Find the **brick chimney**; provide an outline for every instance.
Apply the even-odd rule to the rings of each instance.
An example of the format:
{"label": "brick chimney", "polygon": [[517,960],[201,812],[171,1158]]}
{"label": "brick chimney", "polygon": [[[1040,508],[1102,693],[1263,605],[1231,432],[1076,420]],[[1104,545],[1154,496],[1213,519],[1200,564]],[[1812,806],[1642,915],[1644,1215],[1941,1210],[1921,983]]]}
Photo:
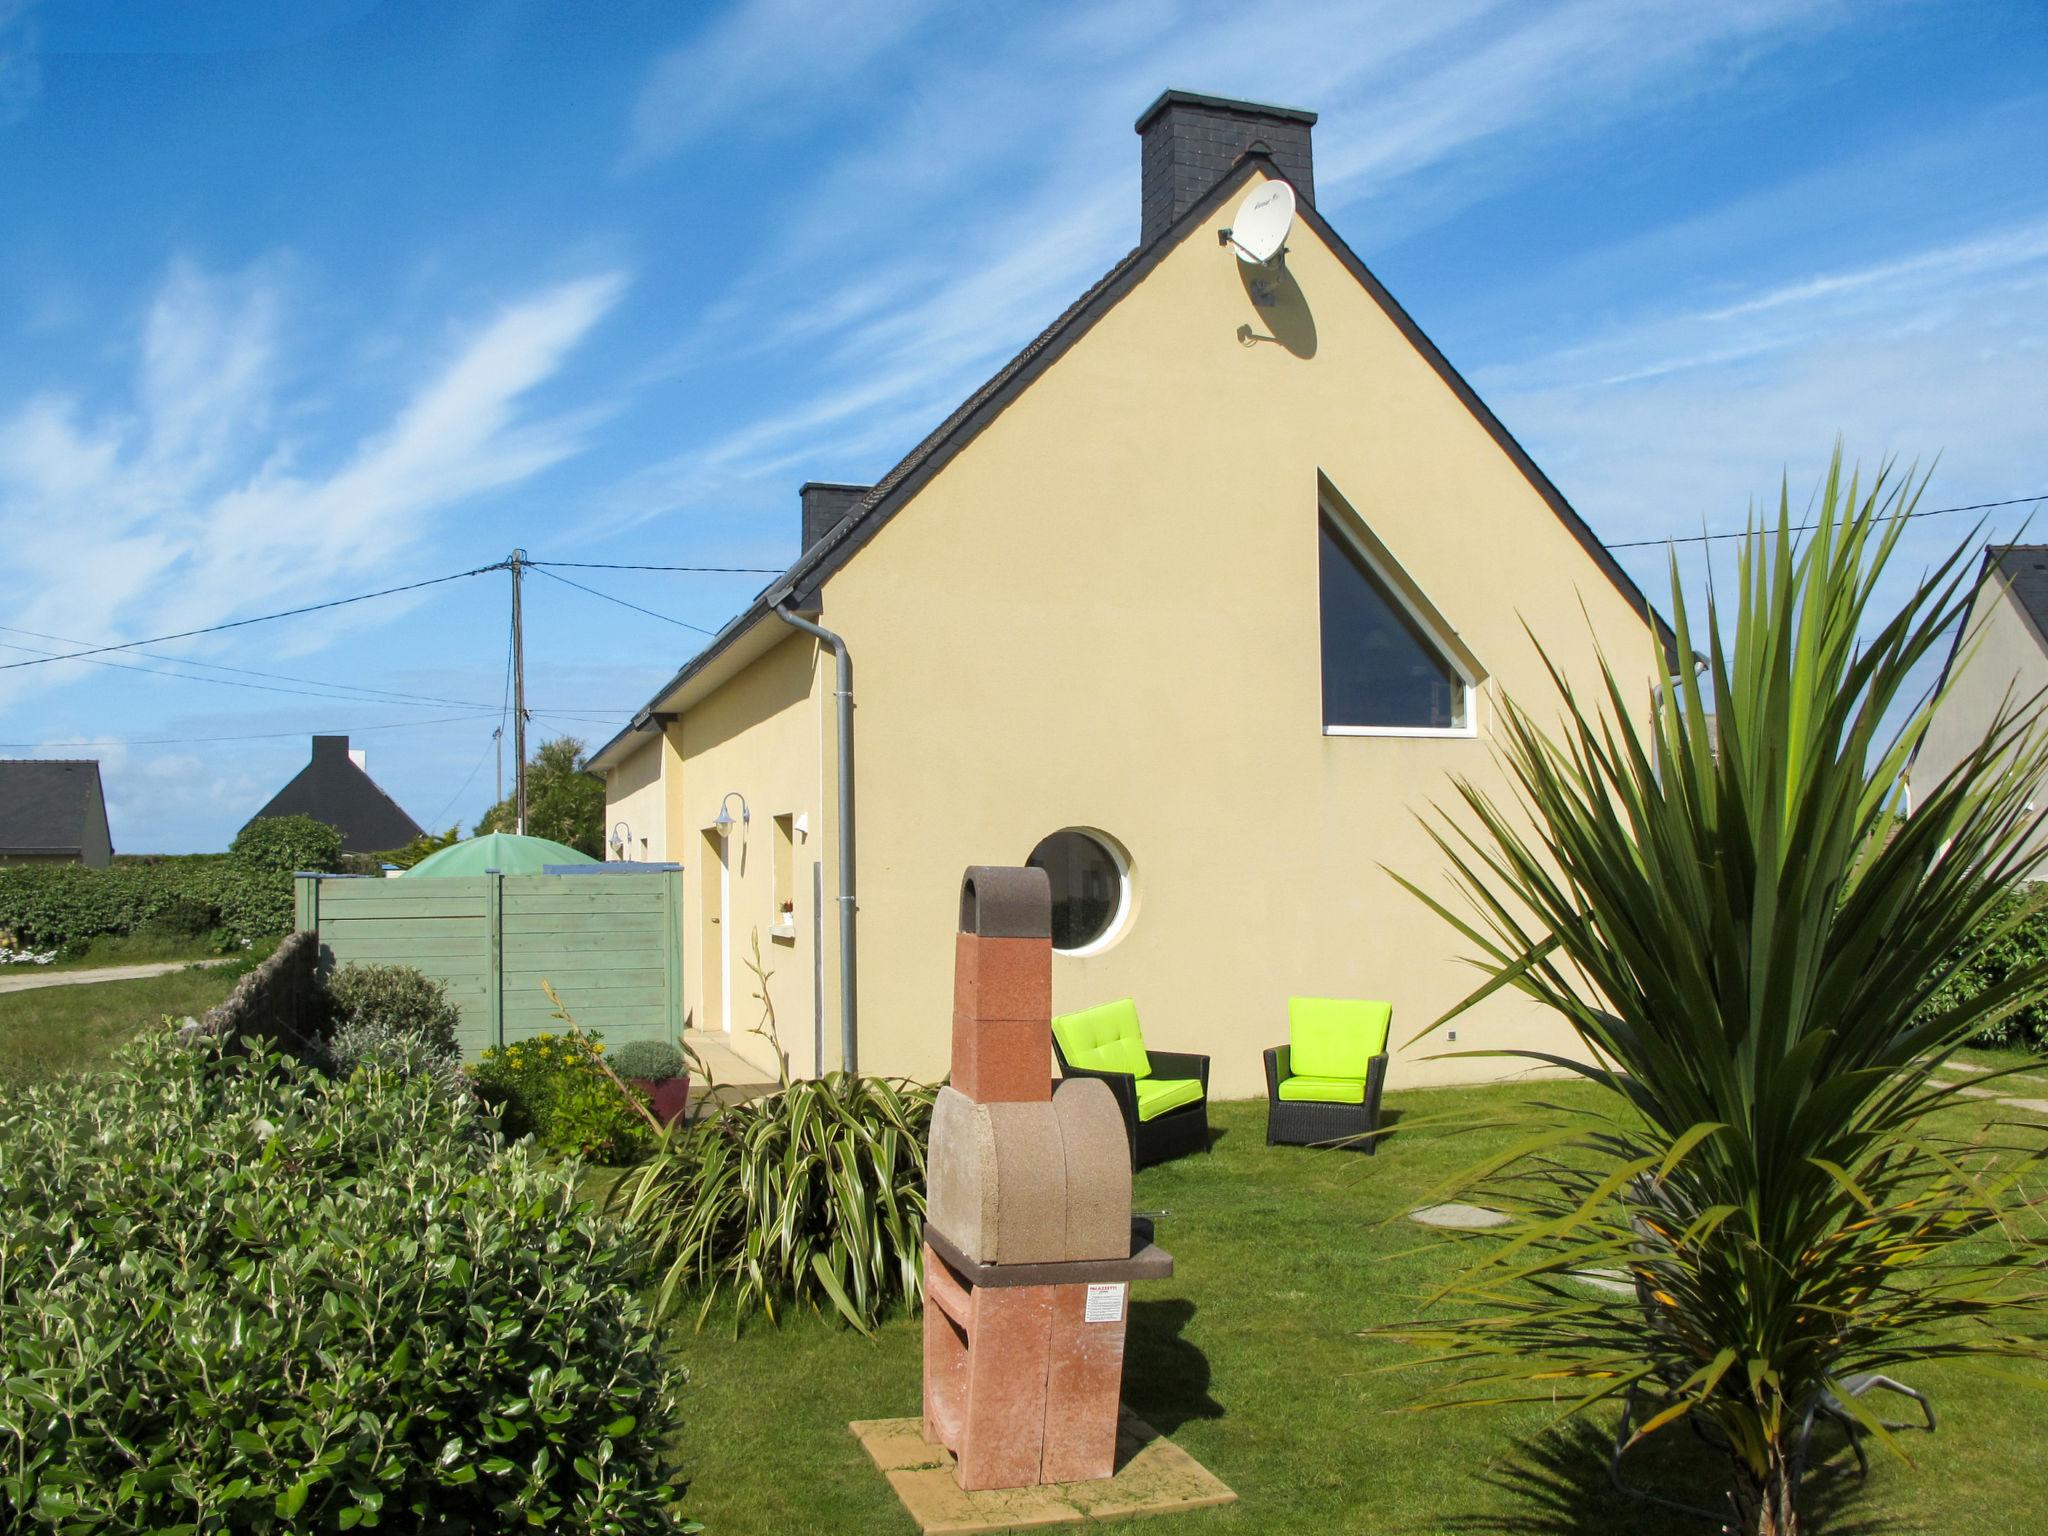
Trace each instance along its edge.
{"label": "brick chimney", "polygon": [[871,491],[871,486],[816,482],[807,482],[799,488],[802,510],[802,552],[806,552],[817,543],[851,511],[855,505]]}
{"label": "brick chimney", "polygon": [[1141,138],[1141,245],[1149,244],[1209,192],[1247,150],[1264,152],[1292,185],[1301,203],[1314,204],[1311,130],[1318,116],[1311,112],[1168,89],[1145,111],[1134,125]]}

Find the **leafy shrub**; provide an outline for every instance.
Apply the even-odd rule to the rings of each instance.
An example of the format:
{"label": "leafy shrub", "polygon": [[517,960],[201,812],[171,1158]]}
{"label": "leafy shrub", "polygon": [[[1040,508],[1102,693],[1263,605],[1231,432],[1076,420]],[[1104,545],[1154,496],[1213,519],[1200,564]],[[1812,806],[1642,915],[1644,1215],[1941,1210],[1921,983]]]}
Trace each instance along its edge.
{"label": "leafy shrub", "polygon": [[653,1157],[623,1180],[614,1197],[628,1225],[643,1236],[664,1273],[657,1294],[664,1311],[687,1289],[701,1293],[699,1327],[721,1294],[732,1295],[736,1325],[757,1306],[771,1318],[782,1300],[820,1308],[826,1301],[850,1324],[866,1333],[898,1298],[920,1304],[926,1156],[935,1087],[843,1073],[791,1084],[772,1095],[724,1108],[709,1120],[673,1131]]}
{"label": "leafy shrub", "polygon": [[[1946,954],[1940,966],[1947,974],[1920,1014],[1921,1020],[1930,1020],[1975,1000],[2013,975],[2048,962],[2048,908],[2038,891],[2022,891],[2007,895],[1966,940]],[[1970,1044],[1993,1047],[2019,1047],[2038,1053],[2048,1052],[2048,990],[2032,994],[2016,1009],[1988,1023],[1971,1038]]]}
{"label": "leafy shrub", "polygon": [[187,939],[200,937],[213,930],[216,913],[212,905],[192,891],[172,890],[156,903],[150,913],[134,930],[139,934],[158,938]]}
{"label": "leafy shrub", "polygon": [[652,1144],[652,1130],[629,1085],[620,1085],[598,1063],[606,1048],[597,1036],[573,1032],[560,1035],[547,1032],[503,1048],[486,1048],[474,1070],[474,1083],[486,1102],[499,1110],[506,1133],[515,1136],[532,1135],[543,1148],[563,1156],[577,1156],[616,1166],[639,1160]]}
{"label": "leafy shrub", "polygon": [[293,927],[293,891],[290,876],[213,857],[123,861],[101,870],[76,865],[0,866],[0,926],[27,947],[46,948],[77,943],[102,935],[125,935],[138,932],[160,914],[167,914],[174,929],[200,933],[218,928],[231,943],[272,937]]}
{"label": "leafy shrub", "polygon": [[400,848],[385,851],[377,856],[380,861],[392,863],[403,869],[410,869],[431,855],[460,841],[459,824],[450,827],[442,834],[423,833]]}
{"label": "leafy shrub", "polygon": [[415,1036],[443,1055],[459,1055],[460,1010],[448,999],[443,983],[414,968],[402,965],[376,965],[349,963],[337,967],[325,981],[337,1029],[349,1024],[374,1028],[387,1034]]}
{"label": "leafy shrub", "polygon": [[575,1174],[486,1137],[474,1112],[430,1081],[371,1071],[335,1082],[275,1055],[240,1056],[215,1040],[184,1047],[158,1033],[129,1048],[121,1071],[94,1079],[93,1091],[29,1089],[0,1115],[0,1430],[0,1529],[272,1532],[369,1526],[435,1532],[549,1529],[640,1534],[673,1528],[672,1493],[656,1462],[679,1376],[663,1363],[635,1290],[643,1259],[614,1225],[575,1196]]}
{"label": "leafy shrub", "polygon": [[681,1076],[685,1069],[684,1056],[680,1047],[671,1041],[642,1039],[623,1043],[609,1054],[608,1060],[614,1072],[624,1079],[642,1079],[656,1084]]}
{"label": "leafy shrub", "polygon": [[331,872],[339,869],[342,853],[342,834],[335,828],[303,814],[278,817],[260,817],[246,824],[237,834],[229,848],[229,859],[244,867],[288,876],[301,871]]}
{"label": "leafy shrub", "polygon": [[406,1076],[436,1076],[450,1087],[467,1090],[467,1080],[461,1073],[461,1049],[457,1036],[461,1013],[448,999],[442,983],[410,966],[348,964],[338,967],[327,980],[326,988],[333,1019],[333,1032],[326,1046],[329,1067],[343,1077],[367,1065]]}

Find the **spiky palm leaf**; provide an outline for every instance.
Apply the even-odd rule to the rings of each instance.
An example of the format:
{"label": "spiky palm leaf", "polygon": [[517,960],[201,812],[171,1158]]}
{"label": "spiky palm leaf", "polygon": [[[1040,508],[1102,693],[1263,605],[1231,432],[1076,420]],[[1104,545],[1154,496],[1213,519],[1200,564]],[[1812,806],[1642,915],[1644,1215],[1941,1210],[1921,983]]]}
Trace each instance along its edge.
{"label": "spiky palm leaf", "polygon": [[[1753,529],[1742,549],[1731,647],[1711,592],[1703,632],[1692,629],[1674,561],[1671,600],[1679,656],[1705,646],[1705,666],[1683,668],[1651,721],[1610,669],[1591,701],[1554,670],[1565,726],[1555,737],[1512,703],[1501,710],[1502,754],[1518,806],[1461,782],[1461,812],[1431,823],[1470,911],[1461,913],[1404,880],[1472,943],[1488,980],[1450,1016],[1503,988],[1519,989],[1565,1016],[1600,1066],[1520,1051],[1605,1088],[1606,1107],[1589,1120],[1555,1113],[1510,1155],[1473,1176],[1518,1216],[1507,1238],[1436,1299],[1462,1315],[1395,1329],[1466,1368],[1428,1403],[1541,1399],[1578,1409],[1632,1390],[1649,1401],[1641,1434],[1690,1416],[1732,1451],[1735,1511],[1746,1530],[1795,1530],[1800,1420],[1847,1375],[1939,1356],[2043,1355],[2040,1227],[2019,1179],[2040,1161],[2040,1135],[2012,1126],[1959,1143],[1932,1117],[1962,1100],[1933,1071],[1987,1021],[2048,982],[2039,964],[1939,1016],[1915,1019],[1958,958],[1995,939],[1994,908],[2025,866],[2026,800],[2046,765],[2034,700],[2008,706],[1975,751],[1900,818],[1899,783],[1932,705],[1911,706],[1909,677],[1969,608],[1967,546],[1923,579],[1895,613],[1877,615],[1872,599],[1918,490],[1885,474],[1863,495],[1836,456],[1809,540],[1796,541],[1783,497],[1775,529]],[[1594,1296],[1573,1279],[1593,1269],[1634,1277],[1639,1300]],[[1880,1439],[1885,1429],[1845,1391],[1842,1405]]]}
{"label": "spiky palm leaf", "polygon": [[619,1182],[612,1199],[625,1222],[645,1237],[662,1272],[656,1295],[665,1310],[687,1293],[699,1299],[699,1327],[722,1296],[732,1302],[734,1327],[756,1307],[772,1318],[782,1303],[830,1307],[863,1333],[897,1300],[921,1301],[926,1151],[935,1088],[868,1076],[833,1072],[717,1111],[705,1122],[674,1127],[654,1155]]}

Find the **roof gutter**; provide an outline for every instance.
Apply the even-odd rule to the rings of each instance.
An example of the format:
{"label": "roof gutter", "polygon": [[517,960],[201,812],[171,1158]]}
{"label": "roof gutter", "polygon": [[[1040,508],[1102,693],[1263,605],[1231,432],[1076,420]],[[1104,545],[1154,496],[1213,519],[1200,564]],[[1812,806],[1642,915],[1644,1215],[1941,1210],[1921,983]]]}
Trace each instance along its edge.
{"label": "roof gutter", "polygon": [[836,662],[837,806],[839,954],[843,1070],[857,1072],[857,933],[853,689],[851,657],[843,637],[793,612],[786,596],[774,602],[771,611],[786,624],[815,638],[833,651]]}

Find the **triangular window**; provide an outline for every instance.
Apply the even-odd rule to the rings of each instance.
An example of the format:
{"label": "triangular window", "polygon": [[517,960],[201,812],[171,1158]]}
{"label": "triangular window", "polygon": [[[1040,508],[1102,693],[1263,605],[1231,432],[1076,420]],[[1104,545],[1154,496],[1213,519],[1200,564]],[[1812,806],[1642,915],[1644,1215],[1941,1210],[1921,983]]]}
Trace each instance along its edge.
{"label": "triangular window", "polygon": [[1469,681],[1375,569],[1363,551],[1325,514],[1320,519],[1320,593],[1324,722],[1326,731],[1467,732],[1470,716]]}

